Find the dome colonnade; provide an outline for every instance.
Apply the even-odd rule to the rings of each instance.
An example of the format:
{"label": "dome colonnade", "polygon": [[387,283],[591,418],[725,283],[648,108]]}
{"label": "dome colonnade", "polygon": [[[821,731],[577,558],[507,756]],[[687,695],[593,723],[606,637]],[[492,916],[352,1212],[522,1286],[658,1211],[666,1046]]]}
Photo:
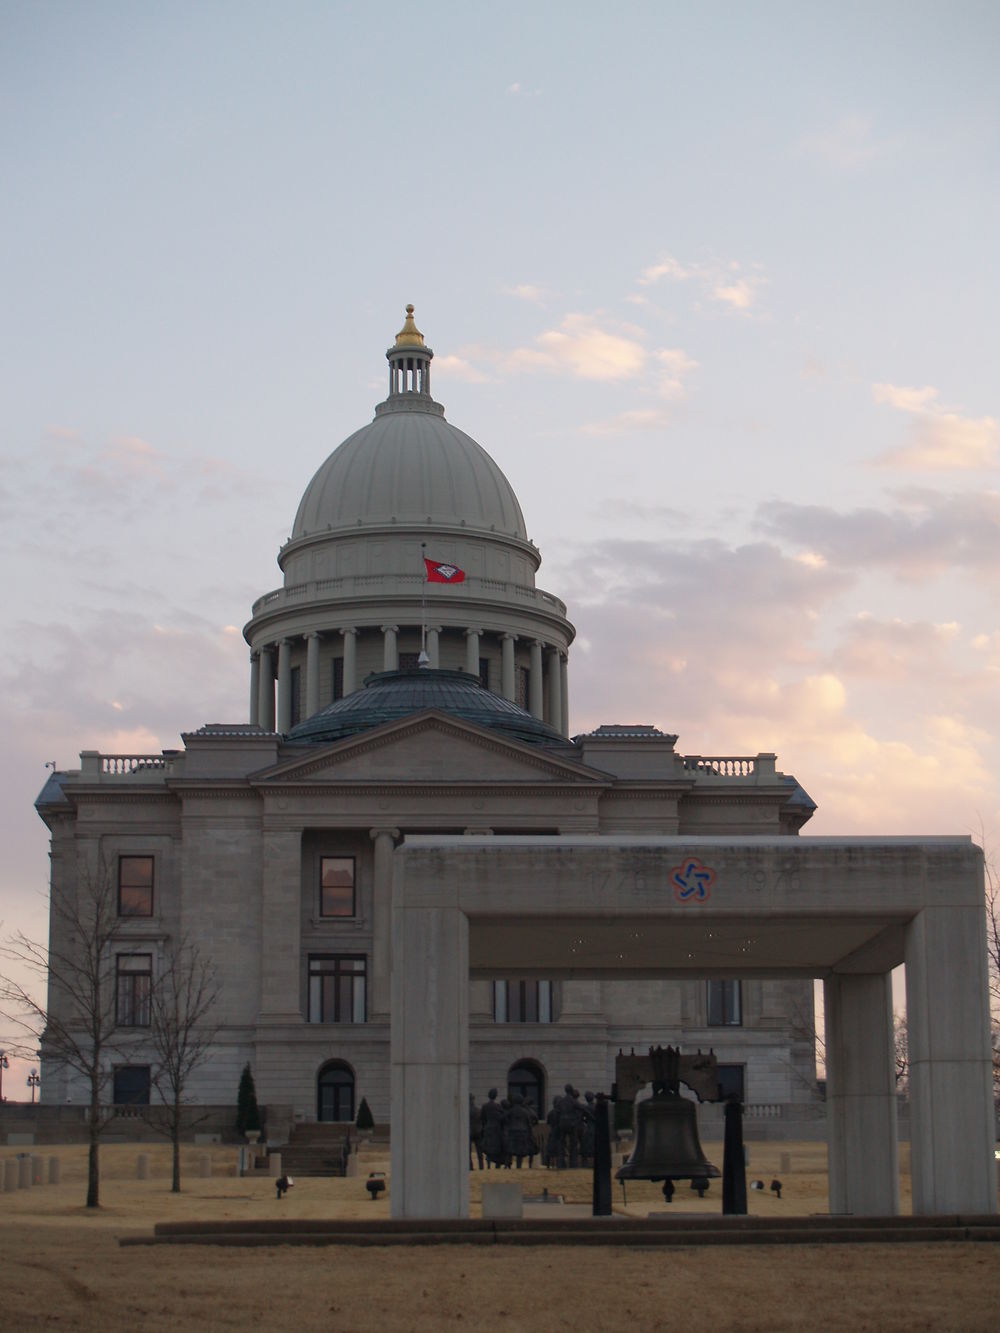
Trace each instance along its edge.
{"label": "dome colonnade", "polygon": [[[244,633],[251,650],[250,722],[283,734],[330,703],[355,692],[370,673],[417,666],[425,624],[428,666],[462,671],[568,736],[568,651],[575,635],[562,600],[534,585],[541,555],[527,534],[519,503],[503,472],[477,442],[445,421],[443,407],[430,396],[431,351],[414,323],[411,305],[405,322],[389,351],[389,395],[375,410],[375,420],[352,435],[327,458],[304,492],[290,537],[277,555],[285,584],[257,600]],[[424,557],[464,571],[464,580],[425,585]]]}

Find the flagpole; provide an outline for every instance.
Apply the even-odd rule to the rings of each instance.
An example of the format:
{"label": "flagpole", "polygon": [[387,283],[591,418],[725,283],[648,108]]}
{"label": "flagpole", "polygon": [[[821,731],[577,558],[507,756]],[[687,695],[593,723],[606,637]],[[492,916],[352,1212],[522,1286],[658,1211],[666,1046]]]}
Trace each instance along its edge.
{"label": "flagpole", "polygon": [[[426,638],[427,626],[426,603],[426,588],[428,579],[426,562],[424,565],[422,584],[422,606],[421,604],[422,618],[421,657],[426,660]],[[422,559],[425,560],[426,542],[421,542]]]}

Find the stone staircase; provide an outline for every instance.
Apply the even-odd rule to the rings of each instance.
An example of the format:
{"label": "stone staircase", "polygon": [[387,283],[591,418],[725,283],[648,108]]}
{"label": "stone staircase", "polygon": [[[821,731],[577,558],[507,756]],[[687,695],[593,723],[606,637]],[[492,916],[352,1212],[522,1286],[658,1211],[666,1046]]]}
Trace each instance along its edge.
{"label": "stone staircase", "polygon": [[344,1141],[350,1131],[352,1144],[356,1145],[358,1136],[355,1127],[348,1122],[340,1123],[315,1123],[295,1124],[291,1131],[288,1143],[280,1147],[282,1171],[292,1177],[331,1177],[344,1175],[342,1154]]}

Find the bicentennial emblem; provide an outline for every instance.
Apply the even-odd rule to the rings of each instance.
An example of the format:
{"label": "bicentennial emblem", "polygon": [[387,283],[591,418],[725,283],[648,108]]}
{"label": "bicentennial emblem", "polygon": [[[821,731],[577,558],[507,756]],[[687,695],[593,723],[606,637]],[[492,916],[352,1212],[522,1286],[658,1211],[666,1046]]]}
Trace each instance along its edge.
{"label": "bicentennial emblem", "polygon": [[716,879],[716,872],[702,863],[698,858],[690,857],[671,871],[669,881],[673,887],[677,901],[682,903],[706,901],[710,895],[710,890]]}

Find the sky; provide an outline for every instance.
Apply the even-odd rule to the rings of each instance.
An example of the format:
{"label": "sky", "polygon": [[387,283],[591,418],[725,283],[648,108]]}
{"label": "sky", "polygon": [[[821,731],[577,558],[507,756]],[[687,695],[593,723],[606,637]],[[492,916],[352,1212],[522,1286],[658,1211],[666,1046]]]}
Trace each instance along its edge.
{"label": "sky", "polygon": [[[206,721],[247,719],[249,670],[242,630],[254,599],[281,582],[275,558],[310,476],[386,394],[385,358],[409,300],[435,357],[431,384],[450,421],[480,441],[508,475],[543,558],[538,584],[563,598],[579,633],[570,658],[571,731],[607,722],[656,723],[689,755],[776,754],[820,806],[808,833],[1000,836],[1000,337],[1000,80],[1000,8],[994,3],[591,3],[316,3],[0,1],[0,546],[6,651],[0,658],[0,932],[45,937],[48,834],[32,807],[50,763],[76,768],[80,750],[155,753]],[[24,1097],[24,1068],[14,1067],[3,1090]]]}

